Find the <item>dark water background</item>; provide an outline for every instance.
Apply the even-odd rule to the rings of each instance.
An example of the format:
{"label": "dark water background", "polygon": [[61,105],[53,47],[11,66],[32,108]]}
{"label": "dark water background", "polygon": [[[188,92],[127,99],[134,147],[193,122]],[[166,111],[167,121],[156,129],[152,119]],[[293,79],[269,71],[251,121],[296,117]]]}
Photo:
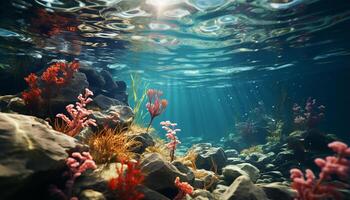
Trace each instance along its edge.
{"label": "dark water background", "polygon": [[0,94],[13,94],[22,91],[26,86],[23,77],[29,73],[39,71],[44,68],[51,59],[77,59],[99,69],[108,69],[116,79],[125,80],[130,84],[130,74],[137,75],[152,88],[162,90],[169,103],[166,112],[157,119],[155,124],[162,120],[170,120],[178,123],[182,131],[179,135],[180,139],[189,136],[202,137],[211,141],[217,141],[222,137],[235,131],[235,123],[246,120],[249,112],[258,106],[271,117],[285,121],[290,130],[293,130],[291,107],[296,102],[302,105],[310,95],[326,107],[326,118],[321,126],[324,131],[336,134],[345,139],[349,138],[350,66],[350,2],[346,0],[297,0],[290,3],[270,4],[274,2],[264,0],[256,1],[198,0],[180,1],[103,1],[64,1],[50,0],[25,1],[13,0],[0,2]]}

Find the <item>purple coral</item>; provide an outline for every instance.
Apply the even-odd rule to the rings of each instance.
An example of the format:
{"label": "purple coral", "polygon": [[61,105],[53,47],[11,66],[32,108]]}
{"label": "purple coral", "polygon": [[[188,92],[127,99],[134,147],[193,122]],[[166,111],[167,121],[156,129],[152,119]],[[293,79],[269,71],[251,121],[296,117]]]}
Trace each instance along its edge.
{"label": "purple coral", "polygon": [[161,124],[163,129],[167,131],[166,137],[171,140],[169,141],[171,142],[167,143],[167,147],[169,148],[170,152],[170,160],[172,161],[174,160],[175,152],[177,145],[181,143],[178,139],[176,135],[177,132],[181,131],[181,129],[176,129],[175,126],[177,126],[177,123],[173,123],[169,121],[163,121],[159,123]]}
{"label": "purple coral", "polygon": [[294,104],[292,109],[295,117],[294,118],[294,123],[297,125],[310,129],[314,128],[321,122],[325,115],[324,113],[325,111],[325,106],[321,105],[317,106],[317,104],[316,99],[311,99],[313,98],[309,97],[306,102],[305,107],[304,109],[296,103]]}
{"label": "purple coral", "polygon": [[345,157],[350,157],[350,148],[344,143],[337,141],[328,144],[328,147],[332,149],[336,154],[336,156],[329,156],[324,159],[319,158],[315,159],[316,165],[322,169],[319,175],[319,179],[317,179],[313,172],[309,169],[306,170],[306,181],[304,175],[300,170],[295,168],[290,170],[292,182],[292,188],[298,192],[297,196],[294,200],[314,200],[333,199],[338,200],[342,199],[342,194],[337,190],[349,187],[347,184],[339,182],[337,184],[329,182],[334,175],[338,176],[341,180],[348,180],[350,167],[350,160]]}
{"label": "purple coral", "polygon": [[93,96],[93,92],[86,88],[85,90],[85,94],[83,95],[81,94],[77,97],[80,102],[76,102],[76,105],[70,104],[66,106],[66,109],[72,119],[61,113],[56,115],[56,117],[60,118],[64,121],[66,122],[68,129],[65,133],[68,135],[73,137],[81,131],[81,129],[90,125],[97,126],[96,122],[94,119],[90,119],[88,115],[92,114],[92,110],[90,110],[86,109],[86,105],[91,102],[94,101],[89,96]]}
{"label": "purple coral", "polygon": [[62,200],[78,200],[78,198],[76,197],[72,197],[72,191],[76,178],[78,177],[87,170],[90,169],[95,169],[97,168],[95,162],[94,162],[92,157],[89,152],[85,152],[79,153],[80,152],[75,152],[71,154],[71,156],[67,158],[66,163],[68,170],[63,175],[68,178],[68,179],[65,184],[65,189],[63,190],[59,189],[57,186],[53,185],[50,186],[50,191],[52,195],[57,197]]}

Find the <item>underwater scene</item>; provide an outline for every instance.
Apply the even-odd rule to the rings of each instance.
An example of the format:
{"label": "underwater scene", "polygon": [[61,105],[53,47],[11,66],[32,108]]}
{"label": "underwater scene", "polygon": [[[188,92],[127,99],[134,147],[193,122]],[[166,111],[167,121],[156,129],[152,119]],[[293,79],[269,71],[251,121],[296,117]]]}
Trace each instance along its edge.
{"label": "underwater scene", "polygon": [[350,200],[350,1],[346,0],[7,0],[0,3],[0,200],[275,200]]}

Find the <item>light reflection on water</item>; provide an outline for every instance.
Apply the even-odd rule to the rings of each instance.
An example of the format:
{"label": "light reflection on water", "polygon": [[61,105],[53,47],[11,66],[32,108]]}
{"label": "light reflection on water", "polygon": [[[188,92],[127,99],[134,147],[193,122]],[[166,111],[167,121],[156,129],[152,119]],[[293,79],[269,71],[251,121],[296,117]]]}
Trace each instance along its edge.
{"label": "light reflection on water", "polygon": [[[191,87],[201,86],[215,82],[216,87],[228,87],[232,84],[228,81],[233,77],[244,77],[248,80],[259,79],[259,74],[274,73],[278,71],[302,68],[303,62],[321,60],[329,66],[333,58],[342,59],[349,56],[349,44],[344,43],[345,27],[349,25],[350,5],[339,0],[338,6],[333,0],[333,8],[328,6],[331,1],[321,0],[262,0],[258,1],[240,0],[100,0],[73,0],[40,0],[30,1],[16,0],[11,3],[16,12],[24,14],[35,13],[32,17],[12,19],[17,27],[0,24],[0,37],[13,46],[18,42],[31,44],[31,49],[22,49],[22,53],[29,52],[46,55],[72,55],[95,66],[103,65],[116,70],[120,75],[128,77],[130,73],[142,73],[150,81],[155,74],[171,83]],[[297,56],[300,51],[313,51],[307,56]],[[328,31],[335,31],[325,39],[324,33]],[[329,44],[339,47],[329,51]],[[152,82],[162,84],[162,78]],[[318,51],[313,52],[315,47]]]}

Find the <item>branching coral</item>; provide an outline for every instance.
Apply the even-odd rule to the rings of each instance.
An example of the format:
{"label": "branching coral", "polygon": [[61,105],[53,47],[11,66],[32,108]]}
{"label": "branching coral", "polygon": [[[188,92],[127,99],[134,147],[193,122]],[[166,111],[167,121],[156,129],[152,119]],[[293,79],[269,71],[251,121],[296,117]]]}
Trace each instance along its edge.
{"label": "branching coral", "polygon": [[128,139],[127,135],[123,133],[119,133],[114,130],[110,129],[105,129],[98,132],[86,140],[90,148],[90,151],[94,158],[97,163],[102,163],[120,161],[136,157],[135,153],[131,152],[130,149],[141,144],[137,141],[131,140]]}
{"label": "branching coral", "polygon": [[180,129],[176,129],[175,126],[177,126],[177,123],[172,123],[169,121],[163,121],[159,123],[161,124],[163,129],[167,131],[167,135],[166,133],[167,138],[171,141],[168,144],[167,142],[167,146],[170,151],[170,161],[172,161],[174,160],[175,152],[177,145],[181,143],[178,139],[176,135],[177,132],[182,130]]}
{"label": "branching coral", "polygon": [[66,122],[68,128],[66,133],[65,131],[65,135],[66,134],[73,137],[81,131],[81,129],[90,125],[97,126],[96,122],[94,119],[90,119],[88,115],[92,114],[92,110],[90,110],[86,109],[86,105],[91,102],[93,100],[89,97],[93,95],[93,93],[87,88],[85,89],[85,93],[84,95],[80,94],[77,98],[78,98],[79,102],[76,102],[76,105],[70,104],[66,106],[66,109],[69,114],[71,118],[71,119],[65,115],[63,114],[57,114],[56,117],[60,118],[64,121]]}
{"label": "branching coral", "polygon": [[349,187],[347,184],[341,182],[335,183],[330,183],[331,179],[335,174],[340,179],[344,180],[348,180],[350,167],[350,160],[346,158],[350,156],[350,148],[345,144],[336,140],[328,145],[336,154],[336,156],[329,156],[324,159],[317,158],[315,161],[316,165],[321,168],[318,180],[313,172],[309,169],[306,170],[306,181],[304,175],[299,169],[291,169],[291,179],[293,180],[292,187],[294,189],[298,192],[298,196],[294,199],[299,200],[321,200],[330,199],[341,200],[343,195],[337,190]]}
{"label": "branching coral", "polygon": [[173,200],[183,200],[187,194],[191,195],[193,193],[193,189],[194,190],[192,186],[186,182],[181,182],[179,177],[176,177],[175,182],[175,186],[178,188],[179,192],[175,197]]}
{"label": "branching coral", "polygon": [[87,170],[90,169],[96,169],[96,166],[91,155],[90,156],[89,152],[85,152],[79,153],[80,152],[75,152],[71,154],[71,156],[66,160],[66,164],[68,168],[68,170],[63,175],[68,178],[65,184],[65,189],[63,190],[59,189],[56,185],[51,185],[49,189],[51,194],[56,197],[62,200],[78,200],[78,198],[76,197],[72,197],[72,192],[73,186],[77,177],[78,177]]}
{"label": "branching coral", "polygon": [[[115,191],[117,199],[124,200],[140,200],[144,198],[144,194],[143,194],[137,190],[137,187],[143,182],[144,178],[144,176],[141,171],[139,167],[139,162],[127,161],[124,163],[123,161],[121,167],[116,169],[118,176],[117,178],[114,178],[110,180],[108,184],[108,188],[113,191]],[[126,163],[127,167],[126,171],[123,170]]]}
{"label": "branching coral", "polygon": [[316,99],[311,99],[313,98],[309,97],[306,102],[305,107],[303,110],[298,104],[294,104],[293,108],[292,109],[295,117],[294,119],[294,123],[299,126],[308,128],[309,129],[315,128],[321,121],[324,118],[325,114],[324,115],[325,110],[325,106],[321,105],[317,106]]}
{"label": "branching coral", "polygon": [[36,75],[32,73],[27,76],[25,80],[29,86],[29,90],[23,92],[22,96],[27,106],[33,109],[37,109],[40,104],[45,103],[50,107],[50,101],[54,94],[58,91],[60,87],[70,82],[75,72],[77,72],[79,67],[79,61],[75,60],[69,63],[63,61],[59,61],[52,64],[44,71],[40,78]]}
{"label": "branching coral", "polygon": [[151,119],[147,127],[147,132],[153,121],[155,117],[159,116],[162,112],[163,113],[168,104],[167,100],[163,99],[160,99],[163,93],[160,91],[153,89],[149,89],[148,91],[147,89],[148,102],[146,105],[147,109],[150,114]]}

